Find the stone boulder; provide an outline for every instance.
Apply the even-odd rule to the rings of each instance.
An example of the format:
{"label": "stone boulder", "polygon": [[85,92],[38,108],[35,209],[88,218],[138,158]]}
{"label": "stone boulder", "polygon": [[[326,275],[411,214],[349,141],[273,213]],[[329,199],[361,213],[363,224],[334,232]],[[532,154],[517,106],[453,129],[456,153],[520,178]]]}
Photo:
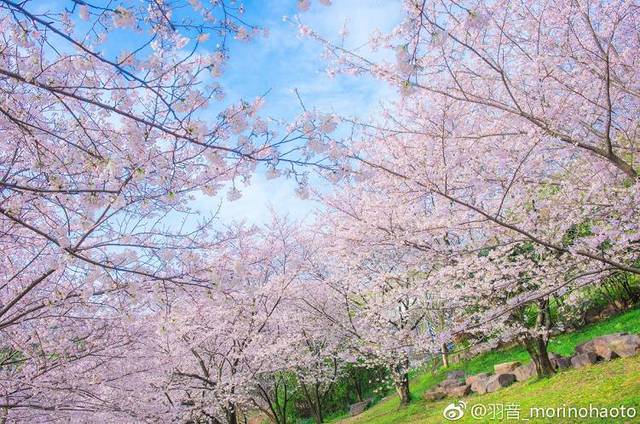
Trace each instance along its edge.
{"label": "stone boulder", "polygon": [[455,371],[447,374],[447,379],[438,384],[438,386],[430,392],[430,397],[437,398],[440,396],[440,392],[442,392],[449,396],[461,397],[467,395],[470,390],[470,385],[466,384],[464,378],[464,371]]}
{"label": "stone boulder", "polygon": [[521,365],[521,363],[517,361],[513,361],[515,362],[510,362],[502,363],[494,365],[494,368],[496,375],[501,374],[507,374],[512,372]]}
{"label": "stone boulder", "polygon": [[487,386],[492,376],[483,372],[483,375],[477,375],[475,380],[471,384],[471,390],[476,393],[483,394],[487,393]]}
{"label": "stone boulder", "polygon": [[564,357],[560,356],[552,359],[551,362],[555,369],[558,370],[563,370],[571,367],[571,358],[569,357]]}
{"label": "stone boulder", "polygon": [[453,387],[451,387],[447,388],[446,392],[448,396],[455,397],[463,397],[469,395],[471,391],[471,386],[467,384],[462,384],[464,385]]}
{"label": "stone boulder", "polygon": [[605,361],[609,361],[620,357],[617,352],[611,349],[610,347],[602,346],[602,347],[597,348],[596,353],[601,359]]}
{"label": "stone boulder", "polygon": [[440,383],[439,384],[438,386],[444,389],[451,387],[456,387],[465,384],[464,379],[457,378],[453,378],[453,379],[448,378]]}
{"label": "stone boulder", "polygon": [[447,379],[464,379],[465,377],[465,372],[461,370],[456,370],[447,373]]}
{"label": "stone boulder", "polygon": [[599,356],[592,352],[587,352],[585,353],[579,353],[575,355],[571,358],[571,364],[573,368],[579,368],[596,363],[600,359]]}
{"label": "stone boulder", "polygon": [[614,353],[620,357],[627,357],[635,355],[640,353],[640,337],[636,335],[628,335],[619,338],[610,342],[609,345],[611,349]]}
{"label": "stone boulder", "polygon": [[488,379],[488,377],[492,374],[488,373],[478,373],[480,374],[472,375],[466,378],[465,383],[469,385],[472,385],[476,380],[483,379]]}
{"label": "stone boulder", "polygon": [[525,381],[537,375],[535,365],[533,361],[532,361],[525,365],[522,365],[513,370],[513,374],[515,375],[517,381]]}
{"label": "stone boulder", "polygon": [[554,369],[559,370],[565,369],[571,367],[570,357],[564,357],[558,354],[553,352],[549,352],[548,355],[550,361]]}
{"label": "stone boulder", "polygon": [[514,383],[516,380],[516,375],[509,373],[504,373],[502,374],[497,374],[489,378],[485,387],[486,393],[491,393],[496,391],[502,388],[507,387]]}
{"label": "stone boulder", "polygon": [[622,332],[618,334],[615,334],[598,337],[583,343],[579,345],[575,348],[577,354],[593,353],[597,355],[601,358],[605,360],[609,360],[614,359],[615,355],[613,351],[609,347],[609,343],[619,337],[623,336]]}
{"label": "stone boulder", "polygon": [[437,388],[425,392],[423,396],[425,400],[430,401],[435,401],[443,399],[448,395],[441,389]]}
{"label": "stone boulder", "polygon": [[365,411],[369,405],[369,400],[364,400],[366,401],[359,402],[351,405],[349,409],[349,413],[351,417],[352,416],[358,415]]}
{"label": "stone boulder", "polygon": [[581,354],[589,352],[595,353],[595,339],[584,342],[583,342],[584,343],[578,344],[575,348],[576,355],[577,354]]}
{"label": "stone boulder", "polygon": [[579,354],[591,353],[595,354],[600,358],[607,361],[619,357],[625,357],[634,355],[640,353],[640,336],[635,335],[631,335],[627,333],[617,333],[598,337],[576,346],[576,353]]}

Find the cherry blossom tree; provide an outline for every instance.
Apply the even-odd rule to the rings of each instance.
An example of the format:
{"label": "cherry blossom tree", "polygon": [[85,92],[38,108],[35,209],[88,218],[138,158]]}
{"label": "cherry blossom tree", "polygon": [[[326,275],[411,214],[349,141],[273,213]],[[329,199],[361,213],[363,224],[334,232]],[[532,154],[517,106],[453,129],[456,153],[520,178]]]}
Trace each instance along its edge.
{"label": "cherry blossom tree", "polygon": [[[288,365],[296,380],[296,389],[305,406],[317,424],[324,422],[328,396],[334,387],[336,382],[343,376],[346,364],[345,358],[346,348],[349,345],[344,333],[331,328],[316,315],[312,314],[305,308],[299,305],[295,310],[296,314],[294,319],[289,319],[292,330],[289,337],[292,355],[290,356]],[[306,286],[305,289],[318,291],[323,289],[316,286]],[[309,297],[306,292],[304,298]]]}
{"label": "cherry blossom tree", "polygon": [[[361,123],[364,129],[354,142],[346,141],[344,154],[366,168],[376,168],[406,183],[409,189],[434,198],[436,203],[450,204],[447,215],[469,217],[506,231],[512,237],[524,237],[547,248],[588,259],[629,272],[640,273],[633,261],[637,255],[638,155],[637,24],[638,6],[632,2],[558,2],[551,4],[532,2],[422,2],[405,2],[406,19],[390,34],[373,33],[369,47],[392,51],[395,57],[384,53],[382,61],[369,58],[364,49],[350,50],[345,44],[333,45],[308,28],[305,33],[323,42],[334,61],[330,71],[372,75],[397,87],[402,99],[384,111],[382,119],[372,123]],[[579,225],[589,218],[593,224],[593,237],[583,239],[569,248],[560,239],[572,225]],[[524,200],[543,186],[558,191],[532,210],[547,217],[549,225],[534,228],[537,218]],[[616,246],[604,254],[597,246],[605,239]]]}
{"label": "cherry blossom tree", "polygon": [[230,238],[212,257],[212,287],[206,291],[191,289],[171,300],[170,312],[159,320],[159,332],[164,335],[156,350],[160,362],[165,362],[166,386],[166,397],[180,420],[224,422],[232,424],[239,422],[241,414],[256,408],[266,411],[275,418],[283,419],[283,411],[267,403],[275,401],[263,384],[279,378],[278,374],[292,371],[306,356],[297,341],[302,327],[297,327],[292,305],[295,286],[301,284],[311,252],[295,231],[292,224],[275,220],[268,229],[234,229]]}
{"label": "cherry blossom tree", "polygon": [[[244,6],[234,1],[150,1],[109,3],[76,0],[48,5],[0,0],[0,250],[0,415],[4,421],[172,421],[237,423],[248,410],[261,410],[275,422],[286,422],[290,386],[301,395],[316,422],[324,420],[324,399],[349,364],[386,366],[403,405],[410,403],[409,371],[459,335],[490,343],[518,340],[527,348],[541,377],[553,372],[546,349],[553,324],[549,305],[567,293],[623,273],[638,274],[640,203],[639,165],[640,57],[640,8],[634,1],[558,2],[404,1],[405,20],[389,34],[373,33],[369,45],[350,49],[347,36],[334,45],[301,23],[300,32],[325,44],[331,74],[370,75],[397,88],[398,97],[381,108],[379,117],[366,121],[300,106],[303,112],[288,125],[268,119],[259,112],[266,99],[226,99],[220,82],[231,43],[248,41],[264,31],[244,20]],[[311,196],[309,164],[333,184],[331,193],[316,194],[324,208],[306,230],[276,218],[267,228],[222,228],[193,208],[193,199],[202,194],[236,200],[255,172],[296,178],[300,197]],[[310,9],[311,1],[298,1],[298,10]]]}
{"label": "cherry blossom tree", "polygon": [[539,247],[527,241],[505,247],[484,249],[478,252],[458,257],[455,262],[439,270],[437,279],[450,283],[441,287],[441,294],[448,299],[448,305],[451,309],[451,326],[447,329],[452,339],[459,339],[461,335],[469,342],[479,345],[471,349],[477,353],[479,348],[486,349],[517,341],[529,352],[539,377],[547,377],[555,371],[546,349],[553,330],[562,330],[563,323],[551,310],[551,304],[566,293],[595,282],[602,278],[605,270],[593,269],[588,261],[578,261],[549,249]]}
{"label": "cherry blossom tree", "polygon": [[[535,302],[544,310],[549,296],[572,285],[600,281],[612,272],[640,273],[638,266],[638,93],[637,86],[638,36],[638,6],[632,2],[491,2],[404,2],[405,20],[389,34],[373,33],[369,45],[350,48],[347,39],[334,44],[302,24],[300,32],[323,43],[331,60],[329,72],[371,77],[387,82],[398,89],[399,99],[383,107],[380,116],[368,122],[347,117],[342,120],[351,127],[347,137],[333,137],[349,179],[356,182],[375,180],[386,195],[371,205],[381,215],[401,204],[408,212],[423,204],[428,216],[394,221],[403,236],[388,241],[397,246],[411,246],[418,251],[427,247],[439,253],[444,297],[451,306],[461,298],[475,297],[489,318],[482,330],[490,334],[498,327],[515,336],[512,311]],[[528,258],[513,262],[513,252],[525,245],[545,259],[543,268]],[[374,213],[361,219],[373,233],[381,226]],[[495,284],[510,284],[507,293],[481,298],[495,292]],[[566,241],[577,227],[588,229],[585,236]],[[485,281],[460,277],[472,269]],[[493,251],[490,265],[479,252]],[[445,289],[459,282],[464,283],[458,292]],[[508,299],[510,303],[506,313],[500,303]],[[512,318],[500,325],[498,317]]]}
{"label": "cherry blossom tree", "polygon": [[[416,226],[407,226],[407,222],[416,222],[416,218],[426,213],[422,205],[411,203],[408,198],[390,204],[388,187],[377,184],[374,179],[348,185],[344,184],[333,194],[322,197],[327,209],[316,224],[322,228],[322,251],[317,260],[315,278],[322,289],[305,299],[310,311],[325,320],[333,332],[342,333],[349,339],[350,362],[354,364],[361,360],[370,366],[384,366],[389,372],[392,385],[397,391],[403,405],[410,403],[409,371],[421,365],[425,360],[440,351],[443,341],[440,336],[446,324],[443,320],[446,312],[431,276],[444,259],[435,247],[427,245]],[[418,225],[427,224],[423,219]]]}
{"label": "cherry blossom tree", "polygon": [[[220,80],[232,41],[241,42],[262,34],[262,29],[246,23],[243,6],[235,2],[163,1],[117,2],[74,1],[51,3],[0,1],[0,162],[0,266],[0,347],[2,351],[2,406],[11,420],[44,410],[52,418],[62,409],[96,411],[97,406],[73,405],[73,396],[59,398],[64,382],[83,374],[81,363],[93,364],[115,381],[119,354],[138,336],[121,325],[125,316],[143,317],[156,312],[177,296],[173,291],[193,287],[212,289],[211,264],[206,259],[226,239],[213,228],[214,217],[200,216],[192,206],[193,196],[225,194],[232,200],[238,197],[237,183],[247,183],[258,168],[304,178],[297,166],[315,161],[305,147],[307,138],[303,123],[309,125],[312,117],[303,117],[288,128],[277,128],[258,113],[265,99],[260,96],[250,100],[225,99]],[[99,384],[72,391],[81,405]],[[114,356],[113,365],[105,358]]]}

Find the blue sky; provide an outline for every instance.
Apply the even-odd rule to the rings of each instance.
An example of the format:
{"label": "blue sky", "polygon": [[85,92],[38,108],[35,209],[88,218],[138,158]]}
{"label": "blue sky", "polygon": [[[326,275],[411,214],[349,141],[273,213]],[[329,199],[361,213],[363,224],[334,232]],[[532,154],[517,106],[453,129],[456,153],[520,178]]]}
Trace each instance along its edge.
{"label": "blue sky", "polygon": [[[337,41],[341,38],[340,33],[345,24],[349,34],[345,41],[347,47],[366,45],[372,31],[378,29],[383,32],[391,31],[402,19],[401,0],[336,0],[328,7],[311,0],[311,9],[302,13],[297,10],[297,0],[245,0],[245,20],[253,25],[268,28],[269,37],[257,37],[248,43],[233,40],[230,45],[230,58],[220,82],[225,91],[227,103],[236,102],[241,98],[249,101],[269,91],[262,113],[280,120],[292,119],[301,112],[299,104],[293,89],[297,89],[309,110],[315,108],[323,112],[363,118],[372,116],[380,102],[394,97],[396,93],[384,83],[369,78],[342,76],[330,78],[325,71],[326,64],[322,57],[322,47],[317,41],[299,37],[297,26],[289,20],[282,20],[285,16],[292,18],[298,14],[300,20],[328,40]],[[295,193],[296,182],[283,178],[268,180],[260,172],[253,177],[249,186],[236,185],[244,196],[235,202],[226,201],[226,189],[217,197],[198,196],[193,206],[207,214],[217,211],[220,207],[219,218],[223,224],[233,221],[244,221],[250,224],[261,224],[270,220],[270,209],[294,219],[304,219],[317,206],[313,201],[300,199]],[[116,31],[109,35],[108,53],[117,56],[124,47],[137,48],[128,38],[130,33]],[[53,0],[35,4],[38,10],[53,10],[69,6],[67,2]],[[82,29],[86,24],[78,19],[76,23]],[[215,43],[215,37],[211,37],[210,43]]]}
{"label": "blue sky", "polygon": [[[325,37],[336,41],[346,20],[349,35],[347,45],[357,46],[366,42],[371,31],[377,28],[384,32],[393,28],[401,19],[401,6],[397,0],[334,0],[332,6],[326,7],[313,0],[310,10],[300,14],[296,8],[296,0],[245,1],[248,21],[256,25],[269,28],[270,37],[255,39],[249,43],[234,43],[231,47],[231,59],[226,67],[222,83],[226,90],[228,100],[232,101],[240,98],[251,99],[270,90],[263,113],[282,119],[295,117],[300,111],[293,89],[297,88],[307,107],[345,115],[369,116],[376,108],[379,102],[393,96],[394,92],[381,82],[370,79],[341,76],[331,79],[325,72],[321,46],[312,40],[299,38],[297,26],[283,20],[283,16],[291,17],[298,14],[301,20]],[[269,207],[281,214],[287,214],[294,219],[303,219],[316,206],[313,202],[300,199],[295,194],[295,182],[287,179],[266,180],[262,175],[255,175],[249,187],[240,187],[244,197],[234,202],[223,202],[219,218],[224,222],[244,220],[248,223],[262,224],[270,218]],[[223,196],[219,198],[202,198],[197,200],[197,207],[204,211],[216,210]]]}

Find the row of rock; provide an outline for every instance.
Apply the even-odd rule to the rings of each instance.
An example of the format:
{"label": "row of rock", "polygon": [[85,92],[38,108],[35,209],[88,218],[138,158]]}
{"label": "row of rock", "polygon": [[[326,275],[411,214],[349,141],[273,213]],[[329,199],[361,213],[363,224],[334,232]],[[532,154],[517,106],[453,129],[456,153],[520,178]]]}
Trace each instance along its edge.
{"label": "row of rock", "polygon": [[634,334],[622,333],[613,334],[602,336],[581,344],[576,347],[576,355],[582,355],[591,353],[604,360],[609,360],[621,357],[628,357],[640,353],[640,336]]}
{"label": "row of rock", "polygon": [[[447,378],[436,387],[426,392],[424,396],[427,401],[434,401],[448,397],[462,397],[474,392],[480,394],[490,393],[512,384],[517,381],[524,381],[536,376],[536,368],[533,362],[523,365],[519,362],[508,362],[495,365],[494,369],[495,373],[482,373],[466,377],[463,371],[454,371],[447,374]],[[554,353],[549,353],[550,362],[556,370],[563,370],[571,367],[578,368],[595,363],[602,360],[607,361],[620,357],[632,356],[640,353],[640,336],[626,333],[617,333],[596,338],[577,346],[575,355],[571,357],[563,357]]]}

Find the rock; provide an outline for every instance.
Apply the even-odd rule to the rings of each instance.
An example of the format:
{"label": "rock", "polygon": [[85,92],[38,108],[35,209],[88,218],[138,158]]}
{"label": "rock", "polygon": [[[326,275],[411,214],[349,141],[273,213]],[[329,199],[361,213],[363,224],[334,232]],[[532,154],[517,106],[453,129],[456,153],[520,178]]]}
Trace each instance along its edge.
{"label": "rock", "polygon": [[525,365],[522,365],[516,368],[513,372],[515,376],[517,381],[524,381],[530,379],[536,375],[536,370],[535,365],[533,361]]}
{"label": "rock", "polygon": [[445,389],[451,387],[456,387],[465,384],[463,379],[456,378],[454,379],[447,379],[441,382],[438,386]]}
{"label": "rock", "polygon": [[435,401],[440,400],[446,397],[447,396],[445,392],[440,389],[432,389],[432,390],[425,392],[423,396],[425,400],[430,401]]}
{"label": "rock", "polygon": [[510,373],[522,364],[520,362],[514,361],[515,362],[510,362],[502,363],[494,365],[494,368],[496,375],[501,374],[506,374]]}
{"label": "rock", "polygon": [[611,345],[608,346],[598,346],[596,349],[596,354],[602,359],[606,361],[609,361],[617,358],[621,356],[616,352],[610,348]]}
{"label": "rock", "polygon": [[597,346],[605,346],[609,343],[613,341],[628,337],[629,333],[621,332],[597,337],[593,339],[576,346],[576,353],[585,353],[589,351],[594,351]]}
{"label": "rock", "polygon": [[447,373],[447,379],[461,379],[465,378],[465,372],[461,370],[455,370],[457,371],[452,371]]}
{"label": "rock", "polygon": [[492,374],[488,373],[478,373],[480,374],[472,375],[466,378],[465,383],[471,385],[477,380],[480,379],[488,379],[488,377]]}
{"label": "rock", "polygon": [[563,370],[571,367],[571,358],[569,357],[558,357],[551,360],[553,366],[558,370]]}
{"label": "rock", "polygon": [[595,353],[595,344],[594,340],[590,340],[588,341],[583,343],[576,346],[575,349],[576,354],[580,354],[589,353],[587,352]]}
{"label": "rock", "polygon": [[485,379],[479,379],[475,381],[471,384],[471,390],[476,393],[480,394],[484,394],[487,393],[487,385],[489,381],[489,377]]}
{"label": "rock", "polygon": [[464,384],[464,385],[453,387],[448,388],[446,392],[448,396],[455,397],[463,397],[468,395],[471,391],[471,386],[467,384]]}
{"label": "rock", "polygon": [[486,385],[486,392],[489,393],[494,392],[502,388],[507,387],[512,384],[516,381],[516,375],[509,373],[505,373],[501,374],[497,374],[489,378],[489,379]]}
{"label": "rock", "polygon": [[575,368],[579,368],[596,363],[599,359],[598,355],[592,352],[587,352],[585,353],[581,353],[574,355],[571,359],[571,365]]}
{"label": "rock", "polygon": [[587,353],[591,352],[603,358],[610,358],[611,354],[611,350],[609,348],[609,343],[617,338],[621,335],[615,334],[612,335],[602,336],[583,343],[575,347],[576,353],[581,354]]}
{"label": "rock", "polygon": [[360,414],[366,410],[369,404],[369,400],[365,401],[364,401],[353,404],[350,406],[349,411],[350,416],[354,416]]}
{"label": "rock", "polygon": [[589,341],[576,346],[576,353],[580,354],[589,353],[593,353],[606,361],[620,357],[632,356],[640,352],[640,337],[636,335],[631,335],[627,333],[616,333],[595,338]]}
{"label": "rock", "polygon": [[492,377],[492,375],[488,373],[481,373],[474,376],[475,377],[471,383],[471,391],[481,394],[487,393],[487,385],[489,381]]}
{"label": "rock", "polygon": [[627,357],[635,355],[640,353],[640,340],[634,340],[633,336],[627,336],[625,339],[612,341],[609,346],[614,354],[620,357]]}

